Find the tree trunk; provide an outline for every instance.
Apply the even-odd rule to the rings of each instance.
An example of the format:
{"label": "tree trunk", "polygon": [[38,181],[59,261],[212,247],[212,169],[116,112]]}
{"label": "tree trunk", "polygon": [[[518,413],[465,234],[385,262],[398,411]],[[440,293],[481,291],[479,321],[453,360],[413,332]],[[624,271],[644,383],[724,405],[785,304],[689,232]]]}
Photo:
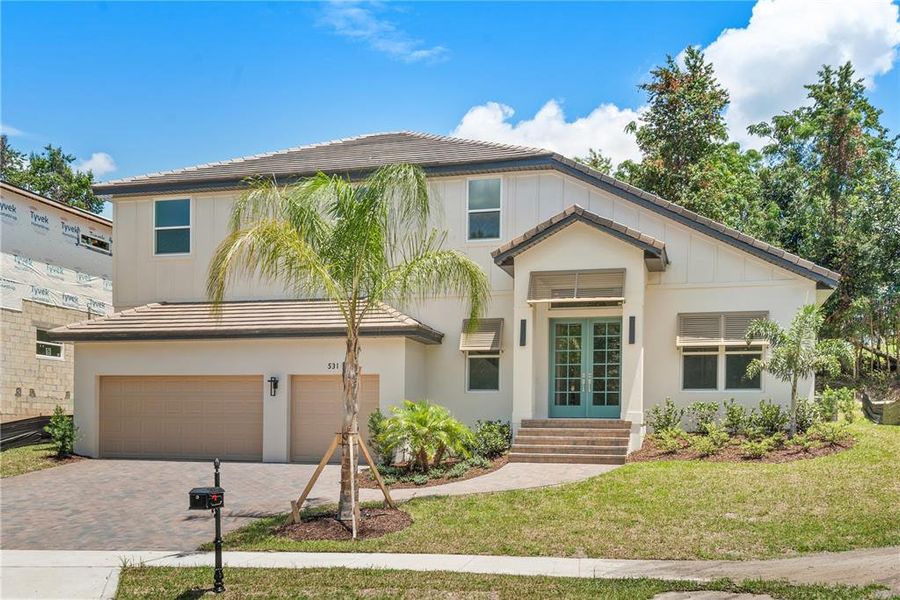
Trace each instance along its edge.
{"label": "tree trunk", "polygon": [[797,411],[797,387],[798,381],[796,376],[791,379],[791,394],[790,417],[790,424],[789,437],[792,438],[796,435],[797,423],[796,417]]}
{"label": "tree trunk", "polygon": [[446,445],[441,444],[435,454],[433,461],[433,466],[438,467],[441,462],[446,451]]}
{"label": "tree trunk", "polygon": [[[358,416],[359,406],[358,402],[360,377],[358,336],[351,332],[348,336],[342,374],[343,383],[342,398],[343,405],[341,479],[338,512],[338,520],[348,524],[355,518],[359,523],[359,489],[357,477],[359,449],[357,444],[359,429]],[[353,448],[351,462],[351,443]]]}

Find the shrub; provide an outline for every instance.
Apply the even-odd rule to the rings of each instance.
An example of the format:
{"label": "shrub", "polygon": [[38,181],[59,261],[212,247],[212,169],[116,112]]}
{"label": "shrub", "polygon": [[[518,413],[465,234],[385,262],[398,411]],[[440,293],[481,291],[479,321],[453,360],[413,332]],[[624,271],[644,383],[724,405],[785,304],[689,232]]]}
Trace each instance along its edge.
{"label": "shrub", "polygon": [[725,413],[723,424],[726,430],[732,435],[739,435],[745,433],[748,422],[748,415],[744,406],[735,402],[733,398],[724,403]]}
{"label": "shrub", "polygon": [[796,408],[796,425],[798,433],[803,433],[810,429],[813,425],[819,421],[821,416],[816,404],[806,399],[798,400]]}
{"label": "shrub", "polygon": [[768,454],[774,449],[775,443],[771,438],[765,437],[758,440],[747,440],[741,444],[741,449],[744,455],[749,458],[756,459],[762,458]]}
{"label": "shrub", "polygon": [[58,405],[55,408],[48,424],[43,430],[51,435],[52,442],[58,457],[65,457],[74,453],[74,445],[76,440],[78,428],[74,424],[73,418],[65,413],[62,407]]}
{"label": "shrub", "polygon": [[711,423],[706,426],[706,431],[705,433],[708,440],[718,449],[722,448],[730,442],[730,436],[724,427],[715,423]]}
{"label": "shrub", "polygon": [[692,450],[703,457],[715,454],[720,449],[709,437],[700,435],[691,435],[689,439],[689,445]]}
{"label": "shrub", "polygon": [[821,446],[820,442],[812,437],[808,434],[798,434],[786,442],[786,445],[796,448],[805,452],[809,452]]}
{"label": "shrub", "polygon": [[385,423],[386,419],[380,409],[376,409],[368,418],[368,444],[371,448],[373,458],[380,467],[380,472],[384,472],[383,465],[390,465],[393,461],[393,454],[387,447],[384,440]]}
{"label": "shrub", "polygon": [[439,466],[444,458],[450,455],[468,456],[468,449],[472,444],[473,434],[465,425],[453,417],[445,407],[424,401],[414,402],[406,400],[401,407],[392,407],[392,416],[385,419],[383,434],[380,439],[389,453],[401,449],[408,449],[412,456],[412,466],[425,473],[431,466]]}
{"label": "shrub", "polygon": [[856,416],[856,407],[857,407],[854,390],[851,388],[844,387],[834,391],[837,396],[837,406],[844,419],[849,423],[853,423]]}
{"label": "shrub", "polygon": [[681,449],[684,432],[679,428],[668,428],[653,434],[652,440],[656,448],[667,454],[673,453]]}
{"label": "shrub", "polygon": [[714,424],[715,422],[719,407],[719,403],[714,401],[704,402],[697,401],[693,403],[688,407],[688,411],[692,416],[695,423],[695,430],[704,433],[709,425]]}
{"label": "shrub", "polygon": [[851,440],[853,436],[845,423],[837,422],[819,422],[809,432],[811,436],[828,445],[834,446],[842,444]]}
{"label": "shrub", "polygon": [[655,432],[660,432],[671,429],[680,429],[682,418],[684,415],[684,409],[675,405],[668,396],[665,401],[664,405],[656,405],[650,408],[648,412],[647,423]]}
{"label": "shrub", "polygon": [[761,400],[757,411],[752,411],[750,417],[750,428],[758,430],[763,436],[771,436],[777,433],[784,431],[789,421],[789,415],[777,404],[769,400]]}
{"label": "shrub", "polygon": [[491,461],[484,457],[480,456],[473,456],[466,461],[469,467],[476,468],[489,468],[491,465]]}
{"label": "shrub", "polygon": [[512,434],[509,422],[499,421],[482,421],[478,420],[473,435],[473,442],[469,449],[472,455],[489,459],[498,457],[506,453],[511,446]]}
{"label": "shrub", "polygon": [[452,479],[461,477],[466,474],[470,467],[467,462],[463,461],[456,464],[449,468],[446,472],[446,477]]}
{"label": "shrub", "polygon": [[817,409],[822,420],[827,421],[833,421],[837,420],[839,407],[838,408],[839,392],[827,386],[824,391],[817,399]]}
{"label": "shrub", "polygon": [[412,483],[418,486],[424,485],[428,483],[429,479],[428,475],[424,474],[417,474],[410,479]]}
{"label": "shrub", "polygon": [[393,476],[382,476],[382,479],[385,485],[388,486],[393,485],[398,482],[397,478]]}

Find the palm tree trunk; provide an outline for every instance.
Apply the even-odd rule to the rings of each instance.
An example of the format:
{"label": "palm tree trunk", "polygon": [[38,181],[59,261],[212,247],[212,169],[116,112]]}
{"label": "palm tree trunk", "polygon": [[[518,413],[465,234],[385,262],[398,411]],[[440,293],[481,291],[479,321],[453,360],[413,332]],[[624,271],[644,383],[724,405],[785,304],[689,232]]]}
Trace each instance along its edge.
{"label": "palm tree trunk", "polygon": [[[343,407],[341,477],[338,511],[338,520],[345,523],[351,522],[355,518],[359,522],[359,509],[357,476],[358,464],[358,401],[360,376],[358,335],[354,332],[350,332],[347,337],[345,358],[342,371],[343,385],[342,395]],[[351,444],[354,445],[351,459]]]}
{"label": "palm tree trunk", "polygon": [[798,380],[796,376],[794,376],[791,381],[791,394],[790,417],[790,424],[789,437],[793,438],[796,434],[797,424],[796,416],[797,412],[797,390]]}

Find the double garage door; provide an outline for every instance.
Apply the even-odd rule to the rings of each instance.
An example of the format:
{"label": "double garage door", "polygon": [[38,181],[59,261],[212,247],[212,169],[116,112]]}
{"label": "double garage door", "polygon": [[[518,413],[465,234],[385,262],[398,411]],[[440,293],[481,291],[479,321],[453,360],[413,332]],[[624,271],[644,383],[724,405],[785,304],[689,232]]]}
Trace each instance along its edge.
{"label": "double garage door", "polygon": [[[257,461],[262,459],[263,421],[263,378],[259,376],[103,376],[100,382],[100,456],[106,458],[221,459]],[[305,376],[291,377],[291,438],[290,455],[292,461],[319,461],[341,423],[341,376]],[[368,416],[379,406],[378,375],[364,375],[361,384],[360,428],[365,432]]]}

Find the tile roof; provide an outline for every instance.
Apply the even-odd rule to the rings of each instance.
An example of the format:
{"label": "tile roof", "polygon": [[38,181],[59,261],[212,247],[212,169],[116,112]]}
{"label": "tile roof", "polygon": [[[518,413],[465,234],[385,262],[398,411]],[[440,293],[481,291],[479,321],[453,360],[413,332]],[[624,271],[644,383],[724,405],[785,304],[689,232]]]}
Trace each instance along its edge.
{"label": "tile roof", "polygon": [[[220,306],[220,314],[215,314],[212,303],[202,302],[170,303],[154,303],[116,313],[106,317],[74,323],[51,330],[51,338],[66,341],[209,339],[281,337],[343,337],[346,333],[344,320],[335,302],[327,300],[224,301]],[[361,335],[370,337],[403,336],[428,344],[441,343],[443,334],[384,304],[365,315],[361,327]]]}
{"label": "tile roof", "polygon": [[580,222],[587,224],[644,250],[650,270],[659,271],[664,270],[668,262],[664,243],[639,231],[586,210],[578,205],[573,205],[492,251],[491,255],[497,265],[511,272],[515,256],[535,245],[573,223]]}
{"label": "tile roof", "polygon": [[840,280],[839,274],[772,245],[753,238],[650,193],[630,185],[549,150],[412,132],[393,132],[366,135],[170,171],[132,177],[94,184],[94,193],[120,195],[185,192],[239,188],[246,177],[257,175],[274,175],[285,181],[311,175],[319,171],[357,177],[386,164],[405,162],[421,165],[429,176],[441,176],[529,170],[557,170],[669,218],[776,265],[811,279],[826,287],[835,288]]}

